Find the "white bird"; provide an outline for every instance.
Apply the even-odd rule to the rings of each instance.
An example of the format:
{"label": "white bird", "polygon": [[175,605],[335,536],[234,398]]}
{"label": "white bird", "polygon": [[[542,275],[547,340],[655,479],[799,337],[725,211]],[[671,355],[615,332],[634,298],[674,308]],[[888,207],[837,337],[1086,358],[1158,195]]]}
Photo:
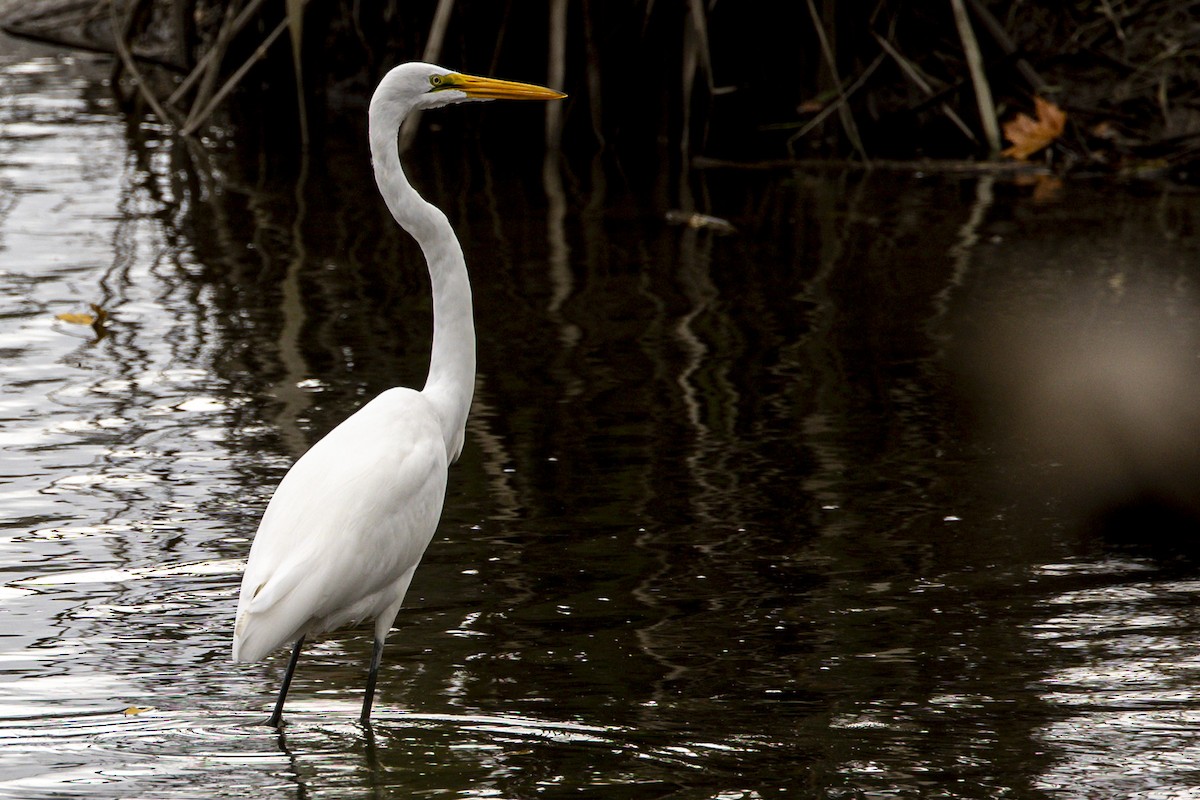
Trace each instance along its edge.
{"label": "white bird", "polygon": [[365,620],[374,620],[374,646],[360,718],[368,724],[384,642],[441,515],[447,482],[447,468],[461,453],[475,378],[475,338],[470,285],[461,247],[446,216],[412,189],[401,167],[397,145],[398,129],[409,112],[468,101],[496,99],[558,99],[566,95],[545,87],[466,75],[425,63],[406,63],[391,70],[378,85],[369,107],[369,139],[376,183],[394,219],[418,241],[428,264],[433,293],[434,331],[428,378],[422,391],[399,387],[384,391],[320,440],[294,464],[277,487],[257,530],[242,581],[232,645],[234,662],[255,662],[289,641],[295,642],[269,725],[279,726],[284,702],[305,638]]}

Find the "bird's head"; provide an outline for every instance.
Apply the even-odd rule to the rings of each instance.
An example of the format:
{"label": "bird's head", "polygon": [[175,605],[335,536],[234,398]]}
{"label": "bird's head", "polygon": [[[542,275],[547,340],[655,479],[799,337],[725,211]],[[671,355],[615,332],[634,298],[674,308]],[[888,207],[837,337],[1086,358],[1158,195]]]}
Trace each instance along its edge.
{"label": "bird's head", "polygon": [[383,77],[371,101],[372,111],[390,109],[401,118],[412,110],[433,108],[467,101],[501,99],[549,100],[566,97],[563,93],[541,86],[463,74],[435,65],[418,62],[409,62],[395,67]]}

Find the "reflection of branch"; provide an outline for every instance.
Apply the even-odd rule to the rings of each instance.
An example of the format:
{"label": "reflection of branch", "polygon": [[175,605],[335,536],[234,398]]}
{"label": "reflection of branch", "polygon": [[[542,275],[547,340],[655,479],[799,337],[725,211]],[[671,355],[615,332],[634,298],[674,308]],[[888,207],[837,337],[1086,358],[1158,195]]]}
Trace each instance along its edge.
{"label": "reflection of branch", "polygon": [[280,307],[284,321],[278,338],[278,351],[285,372],[273,391],[284,404],[276,416],[276,423],[292,455],[297,457],[307,449],[307,439],[298,423],[300,413],[310,405],[309,395],[298,385],[308,374],[308,366],[300,345],[300,338],[306,315],[300,285],[300,274],[307,260],[307,251],[304,238],[307,206],[303,196],[307,186],[309,154],[307,150],[301,152],[301,165],[295,188],[296,213],[291,232],[294,252],[281,285],[282,298]]}
{"label": "reflection of branch", "polygon": [[567,200],[563,186],[558,153],[547,150],[543,164],[543,187],[547,201],[547,217],[546,230],[548,250],[548,276],[551,286],[551,294],[547,307],[547,314],[560,328],[559,339],[567,350],[571,348],[580,340],[581,332],[578,326],[566,320],[562,313],[563,304],[574,294],[574,283],[570,263],[570,250],[565,231]]}
{"label": "reflection of branch", "polygon": [[[709,348],[693,328],[694,321],[708,310],[718,294],[708,274],[709,260],[700,256],[697,239],[701,234],[692,228],[684,231],[681,238],[680,257],[682,268],[680,277],[685,289],[685,294],[691,302],[691,307],[680,319],[674,329],[675,336],[685,353],[684,363],[675,379],[694,437],[691,452],[685,459],[692,477],[705,495],[712,493],[715,489],[707,479],[704,467],[710,449],[714,449],[711,442],[712,432],[705,420],[704,400],[695,377],[705,364]],[[699,503],[702,518],[709,519],[707,503]]]}
{"label": "reflection of branch", "polygon": [[485,379],[483,375],[477,376],[471,411],[467,421],[467,428],[473,441],[477,442],[484,455],[482,469],[489,480],[490,496],[500,511],[491,515],[495,519],[511,521],[519,518],[522,505],[510,473],[505,470],[514,460],[505,443],[504,438],[493,431],[490,420],[497,416],[497,412],[486,398]]}
{"label": "reflection of branch", "polygon": [[[661,374],[668,381],[674,407],[676,397],[683,410],[676,413],[685,449],[681,451],[689,486],[687,493],[690,516],[706,531],[726,528],[729,520],[743,519],[742,493],[745,470],[729,466],[743,455],[735,435],[741,397],[728,376],[726,362],[712,356],[726,356],[729,342],[737,339],[732,318],[714,306],[720,293],[712,277],[714,235],[689,227],[682,232],[675,255],[679,264],[675,274],[687,308],[679,315],[666,311],[667,303],[657,303],[663,328],[682,353],[682,364],[675,359],[661,365]],[[663,601],[662,588],[680,568],[669,533],[643,532],[636,538],[637,546],[654,555],[658,566],[645,572],[631,594],[641,603],[660,612],[657,620],[636,630],[639,648],[662,668],[662,675],[653,682],[652,694],[657,701],[668,693],[668,684],[681,679],[694,668],[692,660],[678,647],[682,612]],[[707,558],[715,550],[736,546],[733,532],[726,535],[699,536],[691,540],[690,545]],[[694,205],[686,170],[679,187],[681,205]]]}
{"label": "reflection of branch", "polygon": [[974,200],[970,205],[970,212],[958,230],[957,242],[949,249],[953,267],[949,280],[943,288],[933,296],[933,304],[936,312],[927,323],[930,337],[936,340],[942,340],[946,335],[934,326],[935,321],[945,320],[948,316],[953,292],[963,284],[971,262],[971,258],[980,239],[979,230],[994,202],[993,188],[996,176],[986,173],[977,180]]}
{"label": "reflection of branch", "polygon": [[[803,295],[814,304],[810,317],[812,332],[791,347],[796,363],[803,363],[813,385],[811,409],[801,417],[799,426],[807,448],[813,457],[814,465],[802,484],[803,490],[823,507],[830,509],[841,507],[845,501],[845,481],[848,459],[833,432],[838,430],[838,420],[844,403],[842,386],[845,379],[845,365],[833,342],[839,311],[834,293],[829,287],[847,256],[849,242],[854,241],[856,234],[849,220],[863,219],[867,213],[861,209],[863,195],[870,191],[870,182],[863,180],[845,199],[844,208],[832,209],[823,203],[813,215],[821,229],[816,236],[821,245],[817,258],[817,268]],[[824,528],[832,533],[838,529],[836,522],[826,522]]]}
{"label": "reflection of branch", "polygon": [[[679,320],[673,332],[685,355],[684,364],[676,371],[675,382],[686,411],[686,420],[692,431],[691,446],[685,459],[689,475],[697,488],[691,495],[693,509],[699,519],[715,523],[730,516],[741,519],[741,471],[729,463],[738,458],[738,443],[734,433],[737,427],[740,398],[737,388],[728,378],[728,369],[723,362],[711,359],[713,350],[721,351],[736,334],[729,333],[730,317],[713,309],[720,293],[713,281],[711,251],[714,238],[711,233],[688,229],[681,236],[679,279],[690,307]],[[698,330],[696,322],[710,316],[716,328],[703,337]],[[718,504],[733,506],[728,509],[719,509]],[[706,551],[708,546],[697,544],[698,549]]]}

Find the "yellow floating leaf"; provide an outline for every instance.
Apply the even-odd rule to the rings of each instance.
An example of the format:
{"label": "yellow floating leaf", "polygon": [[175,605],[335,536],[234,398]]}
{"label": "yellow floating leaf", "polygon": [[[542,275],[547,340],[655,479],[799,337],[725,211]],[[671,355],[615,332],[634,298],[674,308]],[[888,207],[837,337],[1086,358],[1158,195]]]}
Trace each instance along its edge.
{"label": "yellow floating leaf", "polygon": [[134,716],[153,709],[150,707],[140,708],[136,706],[129,706],[121,712],[126,716]]}
{"label": "yellow floating leaf", "polygon": [[97,318],[92,314],[80,313],[61,313],[56,315],[56,319],[72,324],[83,325],[93,325]]}
{"label": "yellow floating leaf", "polygon": [[1064,111],[1052,103],[1040,97],[1034,97],[1036,119],[1019,112],[1016,117],[1003,125],[1004,135],[1014,146],[1002,151],[1001,155],[1020,160],[1025,160],[1051,143],[1063,133],[1067,117]]}
{"label": "yellow floating leaf", "polygon": [[96,326],[104,323],[108,315],[107,311],[99,305],[92,303],[90,305],[94,313],[93,314],[81,313],[61,313],[56,315],[56,319],[71,324]]}

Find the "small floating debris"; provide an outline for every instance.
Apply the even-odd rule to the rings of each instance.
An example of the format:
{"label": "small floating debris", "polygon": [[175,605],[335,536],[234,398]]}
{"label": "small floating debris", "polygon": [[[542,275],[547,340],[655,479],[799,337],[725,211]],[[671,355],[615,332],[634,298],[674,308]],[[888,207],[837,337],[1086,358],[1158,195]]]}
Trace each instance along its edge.
{"label": "small floating debris", "polygon": [[90,326],[95,334],[98,341],[107,335],[105,324],[108,317],[108,312],[98,304],[92,303],[90,305],[93,313],[61,313],[55,316],[57,320],[70,324]]}
{"label": "small floating debris", "polygon": [[692,228],[712,230],[719,233],[729,234],[736,233],[736,228],[727,220],[717,217],[696,212],[688,212],[676,209],[667,211],[665,215],[666,221],[671,224],[685,225]]}
{"label": "small floating debris", "polygon": [[153,707],[139,707],[131,705],[122,711],[123,715],[128,716],[135,716],[145,712],[154,710]]}

